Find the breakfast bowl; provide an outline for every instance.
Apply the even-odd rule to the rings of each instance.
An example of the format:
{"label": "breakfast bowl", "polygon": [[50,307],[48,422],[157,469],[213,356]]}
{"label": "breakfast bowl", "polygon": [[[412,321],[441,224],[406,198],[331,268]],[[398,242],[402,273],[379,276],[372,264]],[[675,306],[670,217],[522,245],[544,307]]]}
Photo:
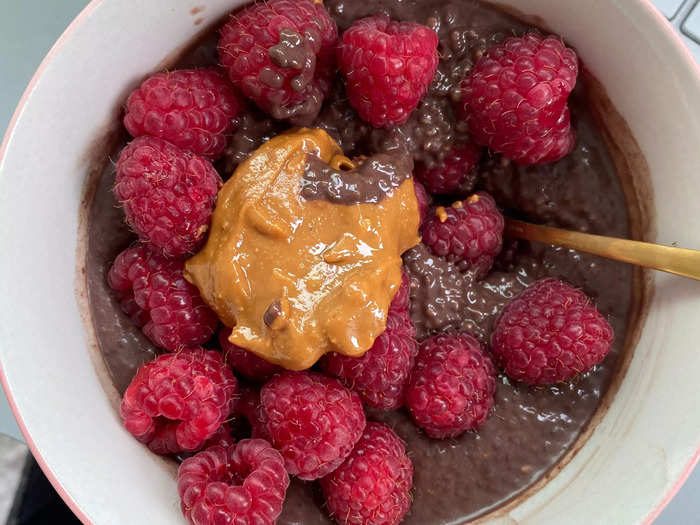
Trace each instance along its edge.
{"label": "breakfast bowl", "polygon": [[[89,225],[104,171],[111,169],[122,136],[121,119],[127,95],[151,72],[172,68],[190,46],[242,3],[231,0],[202,0],[194,4],[153,0],[136,9],[114,0],[93,0],[69,27],[44,60],[24,94],[0,148],[0,229],[6,246],[0,258],[0,376],[17,421],[37,461],[64,500],[84,523],[183,523],[176,485],[176,463],[154,455],[125,430],[119,414],[120,393],[100,351],[97,328],[122,329],[108,302],[95,299],[93,253]],[[474,523],[648,523],[654,520],[690,473],[700,454],[700,412],[695,401],[694,379],[700,374],[700,356],[693,346],[700,335],[695,319],[700,315],[700,283],[636,269],[631,274],[634,285],[627,325],[611,376],[593,414],[557,462],[524,488],[473,516]],[[700,183],[700,112],[700,70],[670,26],[647,0],[563,3],[547,0],[498,0],[491,4],[535,27],[563,36],[581,57],[593,114],[612,159],[628,209],[630,238],[700,249]],[[583,191],[578,199],[598,198]],[[125,336],[114,343],[129,347]],[[459,475],[448,482],[459,486]],[[502,458],[491,458],[494,468]]]}

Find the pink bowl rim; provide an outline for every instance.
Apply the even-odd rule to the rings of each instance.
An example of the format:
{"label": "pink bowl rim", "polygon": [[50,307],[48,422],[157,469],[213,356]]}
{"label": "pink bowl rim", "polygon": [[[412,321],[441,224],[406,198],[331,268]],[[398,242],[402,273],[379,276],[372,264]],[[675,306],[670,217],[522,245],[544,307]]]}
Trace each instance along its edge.
{"label": "pink bowl rim", "polygon": [[[0,146],[0,165],[4,159],[11,136],[32,91],[49,63],[70,36],[104,0],[91,0],[73,20],[53,45],[41,62],[24,91],[12,116]],[[11,410],[33,456],[53,487],[75,515],[86,525],[93,525],[92,521],[81,509],[77,503],[63,487],[41,454],[26,427],[14,400],[1,364],[0,365],[0,380]],[[643,8],[655,19],[667,34],[673,38],[687,65],[700,80],[700,65],[677,32],[672,28],[663,14],[652,4],[651,0],[638,0]],[[700,448],[698,448],[682,470],[679,476],[660,502],[645,518],[642,523],[646,525],[652,524],[678,492],[688,478],[700,459]]]}
{"label": "pink bowl rim", "polygon": [[[683,40],[679,33],[675,31],[661,11],[654,6],[650,0],[641,0],[643,7],[655,17],[661,26],[663,26],[666,33],[671,35],[677,46],[681,51],[687,66],[694,72],[696,77],[700,79],[700,64],[695,58],[688,47]],[[670,502],[674,498],[688,478],[700,459],[700,446],[686,464],[679,476],[656,507],[647,515],[643,521],[643,525],[649,525],[655,521]]]}
{"label": "pink bowl rim", "polygon": [[[31,94],[47,66],[66,41],[79,25],[101,4],[104,0],[91,0],[72,21],[50,49],[41,62],[24,91],[12,116],[0,146],[0,166],[6,154],[9,142],[22,112]],[[77,503],[63,487],[43,457],[28,431],[21,415],[17,407],[2,366],[0,362],[0,382],[7,398],[10,408],[32,454],[41,469],[53,487],[70,509],[84,525],[93,525],[92,521],[82,510]]]}

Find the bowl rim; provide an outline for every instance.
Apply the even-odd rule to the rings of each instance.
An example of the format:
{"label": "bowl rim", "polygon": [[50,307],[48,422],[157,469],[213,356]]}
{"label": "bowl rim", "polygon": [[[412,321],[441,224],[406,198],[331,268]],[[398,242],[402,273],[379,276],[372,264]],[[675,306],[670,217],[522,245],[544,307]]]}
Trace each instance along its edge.
{"label": "bowl rim", "polygon": [[[11,137],[34,88],[54,56],[61,48],[71,35],[105,0],[91,0],[70,23],[43,58],[23,92],[10,120],[0,145],[0,167],[3,163]],[[86,525],[94,524],[83,511],[74,499],[66,492],[37,447],[28,431],[16,404],[0,361],[0,382],[7,398],[9,406],[21,432],[33,456],[55,490],[75,515]],[[673,28],[660,10],[649,0],[636,0],[640,8],[646,11],[654,21],[661,34],[670,39],[681,56],[684,64],[700,82],[700,65],[678,32]],[[691,456],[674,482],[654,508],[649,512],[642,522],[645,525],[652,524],[678,492],[688,478],[700,459],[700,447],[698,447]]]}
{"label": "bowl rim", "polygon": [[[90,15],[96,9],[102,4],[104,0],[91,0],[70,23],[49,50],[40,63],[22,94],[11,118],[0,145],[0,167],[3,163],[11,137],[31,94],[43,73],[54,57],[71,35]],[[44,474],[61,498],[84,525],[93,525],[93,523],[63,487],[42,455],[27,429],[23,419],[18,409],[4,371],[2,362],[0,362],[0,382],[13,415],[32,455]]]}

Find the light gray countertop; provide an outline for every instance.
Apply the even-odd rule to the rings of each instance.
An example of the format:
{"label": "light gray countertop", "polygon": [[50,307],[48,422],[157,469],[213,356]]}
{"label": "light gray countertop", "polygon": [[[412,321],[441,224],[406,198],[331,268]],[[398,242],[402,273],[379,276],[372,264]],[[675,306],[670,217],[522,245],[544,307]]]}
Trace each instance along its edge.
{"label": "light gray countertop", "polygon": [[[84,0],[0,0],[0,83],[0,130],[4,130],[7,126],[17,103],[26,85],[45,54],[74,17],[88,2]],[[656,522],[659,525],[689,525],[700,524],[700,500],[697,496],[700,492],[700,469],[692,474],[685,485]],[[0,391],[0,432],[22,439],[16,423],[13,418],[5,397]]]}

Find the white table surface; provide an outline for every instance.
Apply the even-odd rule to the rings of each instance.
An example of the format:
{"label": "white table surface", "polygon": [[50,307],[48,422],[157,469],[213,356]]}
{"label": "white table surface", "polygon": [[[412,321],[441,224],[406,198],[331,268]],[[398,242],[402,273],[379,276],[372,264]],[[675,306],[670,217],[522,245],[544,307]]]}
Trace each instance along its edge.
{"label": "white table surface", "polygon": [[[74,17],[88,2],[84,0],[0,0],[0,130],[4,130],[7,126],[17,103],[26,85],[45,54]],[[656,522],[657,525],[691,525],[700,524],[700,500],[697,496],[700,492],[700,469],[692,474],[685,485]],[[21,439],[21,435],[7,403],[4,393],[0,392],[0,432]]]}

